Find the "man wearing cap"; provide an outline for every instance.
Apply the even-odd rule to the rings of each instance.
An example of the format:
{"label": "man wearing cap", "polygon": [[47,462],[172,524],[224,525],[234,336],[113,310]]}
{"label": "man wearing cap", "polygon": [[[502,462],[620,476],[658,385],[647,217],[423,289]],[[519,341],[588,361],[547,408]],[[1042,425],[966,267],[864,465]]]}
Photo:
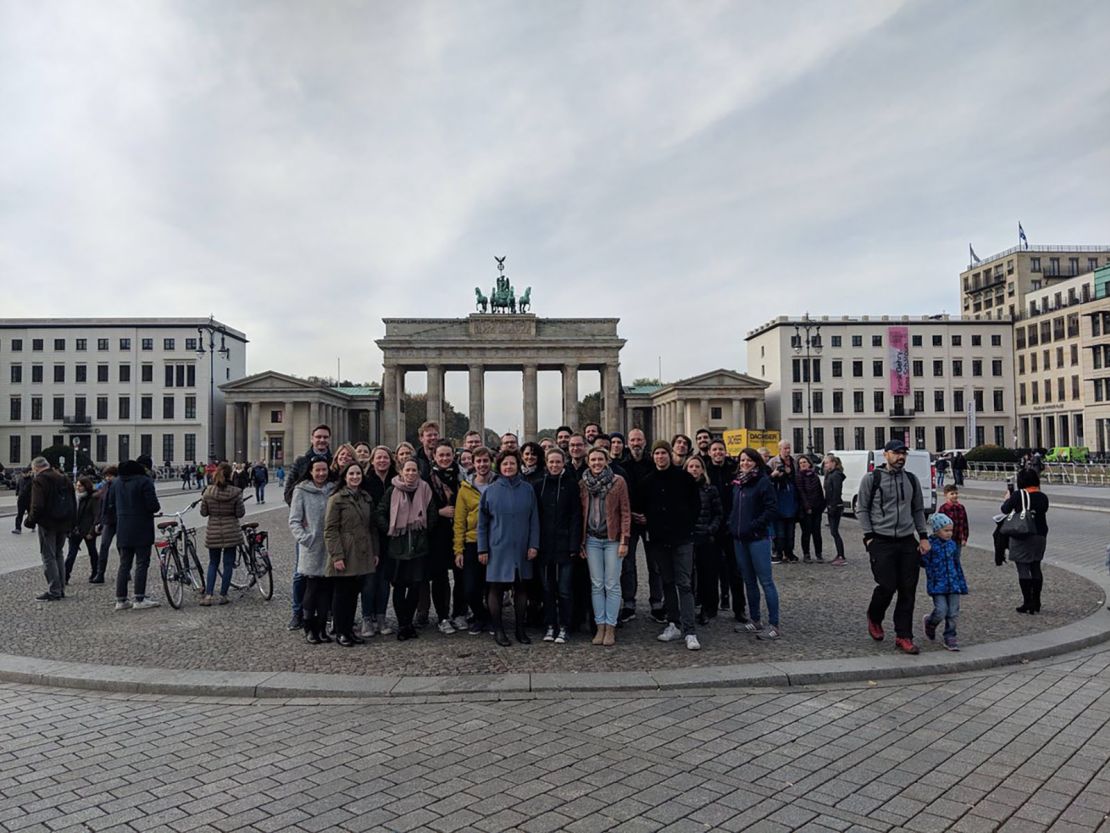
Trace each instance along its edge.
{"label": "man wearing cap", "polygon": [[876,584],[867,613],[869,635],[880,642],[884,637],[882,622],[892,599],[897,594],[894,616],[896,650],[915,655],[919,652],[913,640],[912,624],[916,589],[920,570],[919,557],[930,550],[921,486],[917,478],[905,469],[907,446],[901,440],[890,440],[883,449],[885,463],[862,477],[858,494],[858,520],[862,530],[864,547],[869,554],[872,571]]}

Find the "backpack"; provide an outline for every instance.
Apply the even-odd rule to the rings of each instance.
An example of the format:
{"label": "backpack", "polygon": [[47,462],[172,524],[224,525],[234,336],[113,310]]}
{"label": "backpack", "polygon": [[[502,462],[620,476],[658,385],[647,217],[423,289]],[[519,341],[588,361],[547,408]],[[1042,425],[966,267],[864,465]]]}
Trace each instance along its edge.
{"label": "backpack", "polygon": [[69,482],[63,480],[62,485],[55,487],[47,508],[47,514],[50,521],[59,525],[75,525],[77,518],[77,509],[75,493]]}
{"label": "backpack", "polygon": [[[872,487],[868,503],[867,510],[868,516],[870,517],[875,499],[876,493],[878,490],[875,486],[875,479],[877,468],[867,473],[872,481]],[[908,478],[911,486],[911,508],[912,506],[912,498],[913,490],[917,490],[921,493],[924,501],[924,495],[917,478],[913,472],[903,469]]]}

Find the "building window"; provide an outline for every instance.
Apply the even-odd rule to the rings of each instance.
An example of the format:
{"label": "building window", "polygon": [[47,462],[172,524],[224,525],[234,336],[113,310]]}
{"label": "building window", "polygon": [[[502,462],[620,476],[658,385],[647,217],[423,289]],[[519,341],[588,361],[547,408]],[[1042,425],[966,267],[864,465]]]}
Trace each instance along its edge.
{"label": "building window", "polygon": [[[832,378],[838,378],[842,377],[842,360],[832,360],[831,365]],[[279,411],[274,413],[280,413]]]}
{"label": "building window", "polygon": [[864,413],[864,391],[853,391],[853,413]]}
{"label": "building window", "polygon": [[1031,372],[1036,372],[1038,369],[1038,354],[1035,352],[1031,352],[1029,355],[1029,366]]}
{"label": "building window", "polygon": [[937,413],[943,413],[945,410],[945,392],[942,390],[934,390],[934,411]]}
{"label": "building window", "polygon": [[1044,401],[1046,404],[1052,402],[1052,389],[1051,380],[1045,379],[1043,382],[1044,392],[1043,390]]}
{"label": "building window", "polygon": [[186,366],[186,379],[185,386],[191,388],[196,386],[196,369],[194,364],[190,364]]}
{"label": "building window", "polygon": [[[141,349],[144,351],[153,351],[153,338],[142,338],[141,341]],[[143,435],[146,436],[150,435]]]}
{"label": "building window", "polygon": [[812,391],[812,412],[816,414],[823,413],[823,395],[822,391]]}
{"label": "building window", "polygon": [[1079,400],[1081,396],[1080,381],[1080,377],[1077,375],[1071,375],[1071,396],[1073,400]]}
{"label": "building window", "polygon": [[131,456],[129,451],[130,445],[130,435],[126,434],[119,434],[117,442],[117,455],[120,461],[124,461],[129,460]]}
{"label": "building window", "polygon": [[853,360],[852,367],[852,373],[853,377],[858,378],[863,377],[863,360]]}
{"label": "building window", "polygon": [[952,360],[952,375],[955,377],[961,377],[962,373],[963,365],[962,360]]}
{"label": "building window", "polygon": [[843,413],[843,391],[833,391],[832,396],[832,409],[833,413]]}
{"label": "building window", "polygon": [[97,396],[96,416],[97,420],[108,420],[108,396]]}
{"label": "building window", "polygon": [[842,337],[838,335],[830,336],[830,346],[833,348],[840,348],[842,345]]}
{"label": "building window", "polygon": [[913,392],[914,402],[914,408],[915,412],[923,412],[925,408],[925,394],[923,390],[916,390]]}
{"label": "building window", "polygon": [[913,347],[922,347],[923,343],[923,337],[920,335],[912,335],[912,343],[911,341]]}
{"label": "building window", "polygon": [[866,450],[866,436],[864,427],[855,427],[853,433],[853,444],[855,450]]}
{"label": "building window", "polygon": [[162,459],[168,464],[172,463],[174,459],[174,434],[162,434]]}
{"label": "building window", "polygon": [[23,465],[21,450],[21,436],[12,434],[9,439],[9,462],[14,465]]}
{"label": "building window", "polygon": [[14,396],[10,398],[10,422],[17,423],[22,421],[22,400],[20,396]]}
{"label": "building window", "polygon": [[118,419],[122,421],[130,420],[130,396],[120,396],[118,400]]}
{"label": "building window", "polygon": [[64,419],[65,415],[65,398],[61,396],[55,396],[52,401],[52,408],[53,420],[60,421]]}
{"label": "building window", "polygon": [[958,413],[962,413],[964,410],[964,390],[953,390],[953,410]]}
{"label": "building window", "polygon": [[1016,349],[1024,349],[1026,345],[1025,332],[1024,327],[1017,327],[1015,334],[1015,345]]}
{"label": "building window", "polygon": [[163,349],[166,351],[175,351],[175,338],[164,338],[163,343]]}
{"label": "building window", "polygon": [[981,346],[982,342],[982,336],[974,334],[971,337],[971,342],[973,347]]}
{"label": "building window", "polygon": [[131,378],[131,366],[128,364],[119,364],[118,373],[119,382],[124,383],[130,382]]}
{"label": "building window", "polygon": [[105,434],[98,434],[95,438],[95,449],[96,447],[95,461],[103,463],[107,461],[108,449],[108,436]]}
{"label": "building window", "polygon": [[174,386],[174,369],[173,365],[166,365],[164,369],[165,373],[164,387],[171,388]]}
{"label": "building window", "polygon": [[1030,257],[1030,271],[1034,273],[1041,273],[1041,261],[1040,257]]}
{"label": "building window", "polygon": [[32,339],[32,351],[43,351],[44,347],[44,343],[43,339],[39,338],[37,339]]}
{"label": "building window", "polygon": [[119,338],[119,349],[122,351],[131,351],[131,338]]}
{"label": "building window", "polygon": [[884,374],[883,365],[884,364],[882,360],[873,360],[873,377],[881,378]]}
{"label": "building window", "polygon": [[944,373],[944,369],[943,360],[933,360],[933,377],[943,377]]}
{"label": "building window", "polygon": [[1005,445],[1004,428],[1003,426],[995,426],[994,431],[994,444],[1001,447]]}
{"label": "building window", "polygon": [[982,360],[976,359],[972,359],[972,377],[981,377],[983,368],[982,367]]}
{"label": "building window", "polygon": [[992,376],[997,377],[1001,377],[1003,374],[1003,361],[1000,359],[992,359]]}
{"label": "building window", "polygon": [[804,448],[804,432],[800,427],[793,430],[793,448],[800,449]]}
{"label": "building window", "polygon": [[882,335],[872,335],[872,347],[882,347],[883,343]]}
{"label": "building window", "polygon": [[884,427],[878,425],[874,430],[875,443],[873,448],[880,449],[885,445],[886,440]]}
{"label": "building window", "polygon": [[1000,347],[1002,344],[1002,338],[1000,334],[992,334],[991,339],[991,345],[995,347]]}
{"label": "building window", "polygon": [[141,383],[153,383],[153,365],[149,364],[143,364],[141,367]]}
{"label": "building window", "polygon": [[31,457],[39,456],[41,453],[43,445],[43,439],[41,435],[31,435]]}
{"label": "building window", "polygon": [[958,334],[953,334],[951,337],[951,343],[953,347],[962,346],[962,336]]}
{"label": "building window", "polygon": [[844,448],[844,429],[841,427],[834,427],[833,431],[834,445],[835,449],[839,450]]}
{"label": "building window", "polygon": [[196,433],[186,433],[184,436],[184,460],[189,461],[196,461]]}
{"label": "building window", "polygon": [[813,447],[812,451],[815,453],[823,453],[825,448],[824,443],[824,429],[820,427],[815,427],[813,430]]}
{"label": "building window", "polygon": [[1030,383],[1031,404],[1035,405],[1039,403],[1039,385],[1035,381]]}
{"label": "building window", "polygon": [[153,409],[152,404],[153,400],[152,396],[142,396],[140,402],[140,418],[144,420],[149,420],[153,418],[152,415]]}
{"label": "building window", "polygon": [[[196,396],[185,396],[184,419],[196,419]],[[720,407],[711,409],[711,418],[719,420],[722,418]]]}
{"label": "building window", "polygon": [[197,352],[197,338],[185,338],[185,350],[192,352]]}
{"label": "building window", "polygon": [[916,426],[914,430],[915,434],[915,449],[920,450],[925,450],[925,430],[924,426]]}
{"label": "building window", "polygon": [[19,364],[13,364],[10,368],[10,380],[12,384],[18,384],[22,383],[22,366]]}
{"label": "building window", "polygon": [[43,417],[43,402],[42,397],[35,396],[31,398],[31,421],[42,421]]}
{"label": "building window", "polygon": [[54,367],[53,379],[55,383],[65,383],[65,364],[56,364]]}
{"label": "building window", "polygon": [[97,383],[107,383],[109,380],[109,376],[110,370],[108,364],[102,364],[97,366]]}
{"label": "building window", "polygon": [[1026,387],[1025,383],[1019,383],[1018,388],[1019,404],[1023,406],[1026,405]]}
{"label": "building window", "polygon": [[854,348],[862,347],[862,335],[854,335],[850,338],[852,339],[851,343]]}
{"label": "building window", "polygon": [[923,364],[923,360],[912,360],[912,375],[915,377],[921,377],[924,375]]}
{"label": "building window", "polygon": [[796,390],[792,392],[791,402],[792,400],[792,414],[802,414],[804,411],[804,404],[803,393]]}
{"label": "building window", "polygon": [[32,365],[31,372],[31,382],[35,384],[42,383],[43,381],[43,365]]}
{"label": "building window", "polygon": [[997,389],[993,391],[993,409],[996,413],[1004,411],[1004,392]]}
{"label": "building window", "polygon": [[[53,342],[55,352],[64,352],[66,348],[65,338],[55,338]],[[88,343],[85,339],[78,339],[77,342],[78,343],[77,350],[85,350],[82,346],[82,342]]]}
{"label": "building window", "polygon": [[933,335],[931,340],[934,347],[943,347],[943,339],[942,335]]}
{"label": "building window", "polygon": [[873,397],[873,409],[875,413],[882,413],[884,410],[884,391],[879,390],[874,392]]}
{"label": "building window", "polygon": [[1057,377],[1057,401],[1062,402],[1066,400],[1066,381],[1065,377]]}
{"label": "building window", "polygon": [[87,421],[86,397],[82,396],[76,396],[74,402],[74,420],[82,423]]}
{"label": "building window", "polygon": [[1070,347],[1070,366],[1077,366],[1079,363],[1078,349],[1078,345],[1072,344]]}
{"label": "building window", "polygon": [[97,338],[97,351],[109,351],[109,339],[105,338]]}
{"label": "building window", "polygon": [[10,350],[13,352],[21,352],[23,348],[23,344],[22,339],[12,339],[10,345]]}
{"label": "building window", "polygon": [[152,456],[153,444],[152,446],[153,434],[140,434],[140,455]]}
{"label": "building window", "polygon": [[83,364],[77,364],[75,367],[75,382],[83,384],[87,382],[87,365]]}
{"label": "building window", "polygon": [[[710,408],[710,419],[713,421],[718,421],[722,420],[722,408],[718,406]],[[186,415],[188,419],[188,403],[191,398],[194,402],[194,406],[193,410],[195,411],[195,397],[186,397]]]}

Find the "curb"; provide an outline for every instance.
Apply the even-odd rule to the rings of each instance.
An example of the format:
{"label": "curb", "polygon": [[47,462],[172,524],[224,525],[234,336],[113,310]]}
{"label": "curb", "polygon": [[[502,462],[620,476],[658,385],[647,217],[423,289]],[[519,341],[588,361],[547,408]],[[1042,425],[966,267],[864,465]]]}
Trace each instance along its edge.
{"label": "curb", "polygon": [[[1110,641],[1110,614],[1101,609],[1074,623],[1044,632],[966,648],[959,653],[933,653],[911,657],[893,654],[814,661],[759,662],[725,666],[647,671],[571,673],[567,672],[480,674],[449,677],[395,675],[391,676],[330,675],[289,672],[245,672],[165,669],[152,667],[104,666],[0,654],[0,682],[123,693],[266,699],[315,698],[400,698],[465,695],[491,696],[610,691],[654,693],[690,689],[746,687],[787,687],[834,683],[897,679],[989,669],[1060,655]],[[1110,598],[1110,578],[1076,566],[1047,561],[1092,581]]]}

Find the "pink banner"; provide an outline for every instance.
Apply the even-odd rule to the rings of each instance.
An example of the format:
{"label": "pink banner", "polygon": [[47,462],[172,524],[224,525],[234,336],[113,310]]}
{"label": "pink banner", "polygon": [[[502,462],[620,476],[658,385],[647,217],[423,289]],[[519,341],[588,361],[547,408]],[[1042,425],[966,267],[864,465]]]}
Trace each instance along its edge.
{"label": "pink banner", "polygon": [[909,396],[910,389],[909,331],[906,326],[893,326],[888,328],[888,338],[890,362],[889,376],[890,380],[890,394],[896,396]]}

